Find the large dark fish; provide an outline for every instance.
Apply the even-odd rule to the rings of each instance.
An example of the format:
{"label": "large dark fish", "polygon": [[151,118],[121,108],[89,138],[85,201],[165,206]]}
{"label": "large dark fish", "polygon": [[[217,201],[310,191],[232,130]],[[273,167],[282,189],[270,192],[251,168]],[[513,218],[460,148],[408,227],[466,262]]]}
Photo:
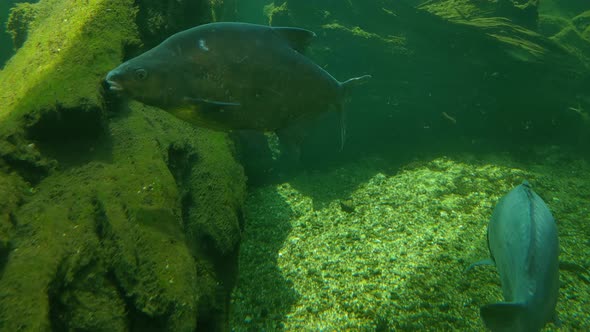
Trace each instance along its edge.
{"label": "large dark fish", "polygon": [[526,181],[504,196],[496,206],[488,226],[488,243],[491,259],[473,264],[495,264],[500,276],[505,302],[485,305],[479,311],[486,327],[494,331],[527,332],[540,331],[547,322],[557,322],[556,307],[559,285],[558,260],[559,244],[556,224],[546,204],[531,188]]}
{"label": "large dark fish", "polygon": [[283,128],[300,119],[305,119],[322,112],[330,110],[341,111],[349,87],[369,80],[369,75],[351,79],[341,83],[301,53],[316,34],[304,29],[227,22],[201,25],[175,34],[154,48],[124,63],[107,74],[106,80],[111,90],[118,91],[141,102],[158,107],[194,124],[215,129],[249,129],[272,131]]}

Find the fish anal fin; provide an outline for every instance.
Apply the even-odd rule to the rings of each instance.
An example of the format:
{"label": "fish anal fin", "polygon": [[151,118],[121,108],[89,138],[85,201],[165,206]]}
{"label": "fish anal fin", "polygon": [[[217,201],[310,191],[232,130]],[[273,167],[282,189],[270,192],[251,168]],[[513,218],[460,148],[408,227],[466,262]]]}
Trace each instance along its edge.
{"label": "fish anal fin", "polygon": [[311,42],[311,41],[316,35],[314,32],[307,30],[299,28],[289,27],[272,27],[273,32],[274,32],[286,40],[290,47],[297,51],[301,53],[304,52]]}

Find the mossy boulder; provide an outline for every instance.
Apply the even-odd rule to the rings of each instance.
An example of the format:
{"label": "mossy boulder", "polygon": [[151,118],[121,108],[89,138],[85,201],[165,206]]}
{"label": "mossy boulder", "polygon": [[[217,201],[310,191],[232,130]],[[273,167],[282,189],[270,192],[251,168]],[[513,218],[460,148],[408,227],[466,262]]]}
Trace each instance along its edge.
{"label": "mossy boulder", "polygon": [[[229,297],[237,276],[237,257],[243,220],[241,213],[245,184],[243,170],[233,157],[233,146],[227,135],[193,127],[158,109],[105,97],[102,82],[104,75],[124,59],[124,50],[141,44],[136,23],[138,8],[132,0],[119,1],[93,0],[81,3],[62,0],[43,0],[36,5],[37,15],[29,27],[26,41],[0,74],[0,330],[13,331],[27,330],[160,331],[227,330]],[[198,2],[206,8],[199,19],[210,17],[210,1]]]}
{"label": "mossy boulder", "polygon": [[37,14],[37,8],[35,4],[27,3],[20,3],[13,7],[10,11],[9,17],[6,26],[7,32],[10,34],[13,41],[14,47],[16,49],[20,48],[24,43],[26,39],[30,24],[34,21]]}

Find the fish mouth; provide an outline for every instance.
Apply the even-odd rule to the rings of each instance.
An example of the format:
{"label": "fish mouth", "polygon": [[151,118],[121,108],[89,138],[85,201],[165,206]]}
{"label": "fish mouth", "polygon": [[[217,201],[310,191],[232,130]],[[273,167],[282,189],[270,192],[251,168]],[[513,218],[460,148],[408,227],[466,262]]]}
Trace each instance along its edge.
{"label": "fish mouth", "polygon": [[106,81],[109,86],[109,90],[114,91],[115,91],[119,92],[124,90],[122,86],[117,82],[112,80],[107,79]]}

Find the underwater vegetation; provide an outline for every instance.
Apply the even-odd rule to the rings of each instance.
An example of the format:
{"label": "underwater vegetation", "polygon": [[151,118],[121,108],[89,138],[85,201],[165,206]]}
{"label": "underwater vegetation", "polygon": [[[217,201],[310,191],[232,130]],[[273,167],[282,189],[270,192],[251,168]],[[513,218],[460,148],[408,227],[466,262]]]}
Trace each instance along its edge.
{"label": "underwater vegetation", "polygon": [[[102,82],[107,72],[123,60],[126,53],[140,47],[141,39],[136,20],[150,2],[96,0],[83,2],[45,0],[29,6],[35,10],[34,20],[27,23],[26,40],[0,73],[0,331],[32,330],[157,331],[226,330],[229,295],[237,276],[235,270],[242,222],[241,209],[245,188],[243,169],[234,159],[232,143],[225,134],[195,128],[166,114],[138,104],[129,104],[103,98]],[[198,13],[199,20],[209,20],[216,7],[205,1],[199,4],[207,9]],[[149,17],[165,17],[164,13],[151,11]],[[171,3],[163,7],[170,10],[184,5]]]}
{"label": "underwater vegetation", "polygon": [[[564,330],[590,330],[590,318],[585,309],[590,305],[589,222],[590,173],[588,146],[590,138],[590,5],[587,1],[361,0],[340,1],[138,0],[44,0],[13,6],[5,25],[16,52],[0,70],[0,330],[5,331],[304,331],[485,330],[478,308],[502,300],[502,286],[496,269],[483,267],[465,273],[470,263],[489,255],[485,232],[494,207],[505,194],[527,179],[556,219],[560,246],[560,285],[556,308]],[[362,74],[372,75],[369,83],[355,88],[346,104],[347,134],[345,149],[340,151],[340,125],[335,112],[324,112],[306,127],[298,158],[291,158],[277,136],[255,132],[221,132],[193,125],[146,103],[114,98],[105,79],[111,70],[151,49],[174,34],[204,23],[232,21],[301,28],[316,34],[304,55],[339,81]],[[237,104],[239,100],[212,100],[218,104]]]}

